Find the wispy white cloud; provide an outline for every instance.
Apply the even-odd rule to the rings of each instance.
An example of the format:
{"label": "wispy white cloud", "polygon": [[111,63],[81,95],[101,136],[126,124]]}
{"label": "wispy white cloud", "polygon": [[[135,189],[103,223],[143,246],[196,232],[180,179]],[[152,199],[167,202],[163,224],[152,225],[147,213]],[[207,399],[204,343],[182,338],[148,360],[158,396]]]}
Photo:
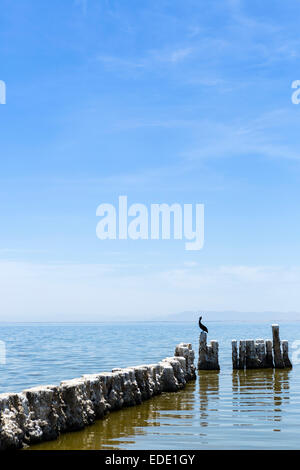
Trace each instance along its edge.
{"label": "wispy white cloud", "polygon": [[295,120],[295,110],[285,109],[274,110],[251,120],[241,120],[229,123],[225,123],[216,121],[204,120],[198,123],[199,129],[199,146],[195,145],[183,154],[186,159],[192,160],[241,156],[260,156],[268,158],[276,158],[294,160],[300,160],[300,146],[296,140],[288,138],[295,132],[297,132],[297,120]]}
{"label": "wispy white cloud", "polygon": [[249,33],[256,32],[260,31],[264,33],[278,33],[278,31],[282,30],[282,26],[277,22],[273,22],[268,18],[263,20],[245,13],[245,2],[241,0],[227,0],[227,3],[231,12],[231,16],[232,20],[242,27],[245,33]]}
{"label": "wispy white cloud", "polygon": [[[289,138],[297,134],[298,124],[298,109],[290,108],[275,109],[250,119],[242,118],[223,121],[207,119],[178,119],[174,118],[166,119],[148,119],[144,117],[139,119],[128,119],[115,122],[111,128],[112,132],[119,130],[146,128],[176,129],[187,131],[196,136],[192,143],[181,155],[185,161],[194,161],[202,159],[219,158],[250,155],[291,160],[300,160],[300,146],[295,138]],[[163,171],[160,167],[157,171]]]}
{"label": "wispy white cloud", "polygon": [[146,55],[139,57],[121,57],[109,55],[98,55],[97,60],[107,66],[112,67],[124,68],[133,69],[143,69],[150,68],[158,64],[176,64],[183,61],[190,56],[193,52],[192,47],[181,47],[177,48],[167,48],[160,50],[153,50],[149,51]]}
{"label": "wispy white cloud", "polygon": [[[230,12],[231,21],[230,28],[235,34],[239,35],[241,40],[235,43],[231,42],[233,48],[247,50],[249,59],[254,54],[255,62],[251,67],[266,67],[280,61],[295,60],[299,57],[300,39],[290,36],[290,31],[284,23],[279,20],[281,18],[271,19],[270,15],[262,17],[250,15],[246,13],[247,7],[247,2],[240,0],[227,0],[227,4]],[[251,68],[250,60],[248,67]]]}
{"label": "wispy white cloud", "polygon": [[[227,15],[227,21],[212,32],[207,25],[201,22],[186,24],[184,19],[176,18],[176,20],[187,33],[181,36],[181,45],[177,38],[176,42],[166,40],[161,49],[146,50],[143,54],[134,57],[124,56],[117,56],[109,54],[101,54],[96,59],[110,67],[121,68],[144,69],[159,65],[175,64],[183,62],[190,57],[195,66],[195,77],[204,66],[207,72],[218,71],[219,67],[218,62],[228,58],[228,60],[244,61],[246,56],[248,60],[247,68],[267,66],[274,62],[298,58],[300,41],[296,38],[290,38],[285,26],[279,22],[266,17],[260,18],[246,13],[245,3],[237,0],[228,0],[222,5]],[[167,17],[165,21],[173,23],[171,17]]]}
{"label": "wispy white cloud", "polygon": [[187,310],[195,311],[200,308],[213,311],[235,310],[243,312],[254,311],[300,311],[299,289],[300,277],[300,267],[242,266],[222,266],[206,268],[190,262],[176,268],[152,271],[148,269],[144,273],[129,271],[129,266],[112,265],[70,264],[43,265],[39,264],[2,261],[0,265],[0,282],[1,286],[0,307],[0,321],[78,321],[111,320],[122,317],[126,319],[147,319]]}

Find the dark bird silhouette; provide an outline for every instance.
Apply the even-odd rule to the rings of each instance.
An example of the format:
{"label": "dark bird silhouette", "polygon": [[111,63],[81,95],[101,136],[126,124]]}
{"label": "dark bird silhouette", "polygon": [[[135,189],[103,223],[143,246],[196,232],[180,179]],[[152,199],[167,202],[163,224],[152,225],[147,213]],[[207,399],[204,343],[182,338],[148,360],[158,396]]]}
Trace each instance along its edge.
{"label": "dark bird silhouette", "polygon": [[201,319],[202,321],[202,316],[200,316],[199,321],[199,326],[201,330],[206,332],[207,334],[208,332],[208,330],[206,326],[202,324]]}

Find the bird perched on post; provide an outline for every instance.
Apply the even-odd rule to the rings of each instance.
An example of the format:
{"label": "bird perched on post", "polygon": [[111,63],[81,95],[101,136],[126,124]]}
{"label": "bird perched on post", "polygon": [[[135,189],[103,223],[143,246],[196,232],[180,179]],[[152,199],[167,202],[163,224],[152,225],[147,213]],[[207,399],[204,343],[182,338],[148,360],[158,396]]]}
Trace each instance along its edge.
{"label": "bird perched on post", "polygon": [[201,330],[207,333],[208,333],[208,330],[206,326],[202,324],[201,319],[202,321],[202,316],[200,316],[199,321],[199,326]]}

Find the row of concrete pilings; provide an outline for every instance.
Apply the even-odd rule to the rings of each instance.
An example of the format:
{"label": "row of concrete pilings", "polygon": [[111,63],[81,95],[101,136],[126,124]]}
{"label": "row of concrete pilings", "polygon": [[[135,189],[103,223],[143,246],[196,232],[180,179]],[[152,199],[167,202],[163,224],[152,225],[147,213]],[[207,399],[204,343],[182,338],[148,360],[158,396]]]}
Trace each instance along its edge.
{"label": "row of concrete pilings", "polygon": [[[233,369],[249,369],[272,368],[284,369],[285,368],[292,368],[292,364],[289,358],[288,351],[288,340],[280,341],[279,330],[279,325],[272,325],[272,340],[256,339],[240,340],[239,345],[237,340],[232,340],[232,363]],[[202,331],[200,335],[199,346],[198,370],[220,370],[219,359],[219,346],[218,341],[212,340],[208,346],[207,341],[207,333]]]}
{"label": "row of concrete pilings", "polygon": [[[154,396],[164,392],[175,392],[182,389],[188,381],[195,380],[194,352],[190,343],[181,343],[176,346],[174,355],[154,364],[135,366],[89,375],[85,375],[80,378],[64,381],[57,385],[40,386],[25,390],[19,393],[0,394],[0,450],[18,449],[39,442],[55,439],[62,433],[79,430],[99,419],[111,412],[125,407],[137,405]],[[243,340],[239,342],[239,348],[236,340],[232,340],[232,357],[234,369],[274,368],[292,368],[291,362],[288,357],[288,342],[279,340],[279,325],[272,325],[273,340]],[[198,370],[219,370],[219,346],[217,341],[212,341],[207,346],[207,334],[203,331],[200,336]]]}
{"label": "row of concrete pilings", "polygon": [[195,380],[194,352],[190,343],[181,343],[176,346],[174,355],[156,363],[115,369],[111,372],[101,372],[97,374],[88,374],[76,379],[64,381],[57,385],[39,386],[16,393],[0,394],[0,451],[17,449],[40,442],[56,439],[60,434],[73,431],[77,431],[92,423],[97,419],[102,419],[109,413],[122,408],[137,405],[150,398],[165,392],[175,392],[182,389],[191,380]]}

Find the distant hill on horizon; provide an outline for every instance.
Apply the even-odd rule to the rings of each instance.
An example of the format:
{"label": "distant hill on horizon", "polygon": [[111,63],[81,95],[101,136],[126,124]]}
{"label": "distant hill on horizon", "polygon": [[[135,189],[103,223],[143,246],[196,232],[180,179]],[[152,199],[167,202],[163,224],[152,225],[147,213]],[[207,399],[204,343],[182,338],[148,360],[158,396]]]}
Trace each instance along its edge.
{"label": "distant hill on horizon", "polygon": [[190,311],[183,311],[185,312],[176,313],[169,315],[160,320],[171,321],[193,321],[197,322],[201,313],[203,317],[203,322],[208,321],[230,321],[253,322],[270,322],[275,323],[281,321],[300,321],[300,312],[248,312],[226,311],[217,312],[217,311],[198,312]]}

